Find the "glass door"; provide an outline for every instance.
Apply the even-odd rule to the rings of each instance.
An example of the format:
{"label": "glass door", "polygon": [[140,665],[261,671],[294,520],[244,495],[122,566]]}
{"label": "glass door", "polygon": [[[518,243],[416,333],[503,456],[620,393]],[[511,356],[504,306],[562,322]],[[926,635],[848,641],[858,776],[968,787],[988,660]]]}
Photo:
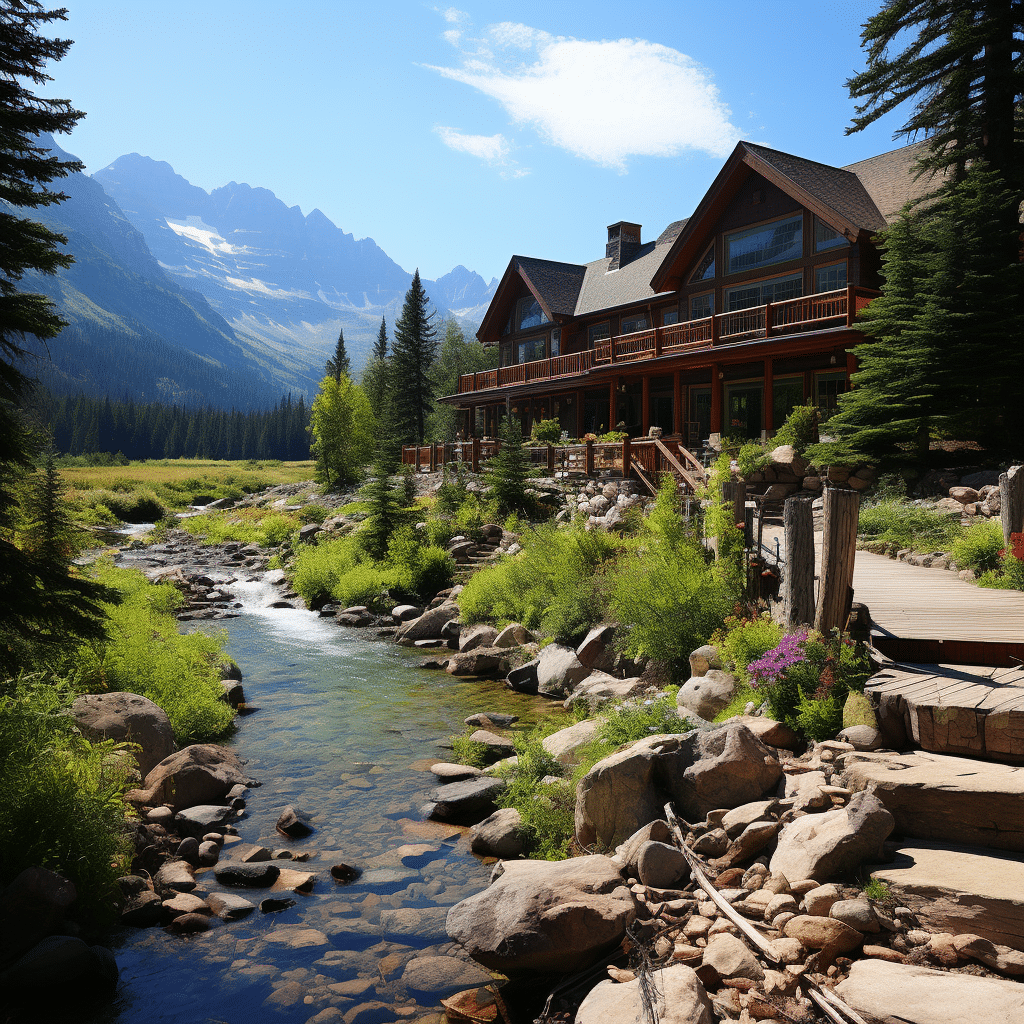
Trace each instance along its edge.
{"label": "glass door", "polygon": [[750,438],[760,437],[763,427],[763,383],[751,384],[741,384],[727,385],[727,425],[726,432],[731,436]]}

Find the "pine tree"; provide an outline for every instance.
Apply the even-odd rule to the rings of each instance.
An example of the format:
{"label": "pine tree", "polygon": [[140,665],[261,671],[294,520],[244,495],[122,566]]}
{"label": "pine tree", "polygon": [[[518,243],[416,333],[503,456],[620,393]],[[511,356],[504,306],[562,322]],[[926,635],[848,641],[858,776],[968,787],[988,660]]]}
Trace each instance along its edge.
{"label": "pine tree", "polygon": [[397,446],[389,439],[382,439],[379,443],[373,469],[373,479],[363,488],[362,493],[369,505],[368,516],[358,534],[359,541],[366,552],[374,559],[383,560],[387,553],[390,538],[402,522],[403,497],[401,484],[396,485],[392,479],[399,465]]}
{"label": "pine tree", "polygon": [[422,443],[425,435],[426,418],[430,413],[433,397],[430,374],[436,351],[436,331],[432,323],[434,311],[428,311],[429,298],[423,289],[417,269],[404,301],[401,315],[395,327],[390,388],[393,403],[395,431],[399,440]]}
{"label": "pine tree", "polygon": [[388,342],[385,318],[383,316],[376,341],[369,360],[364,368],[362,378],[363,388],[369,401],[381,435],[390,437],[393,432],[393,415],[391,402],[392,392],[391,384],[392,370],[391,359],[388,354]]}
{"label": "pine tree", "polygon": [[325,375],[333,377],[339,384],[342,376],[351,377],[350,361],[346,351],[343,330],[341,327],[333,356],[328,359],[325,369]]}
{"label": "pine tree", "polygon": [[526,483],[532,473],[528,457],[524,449],[521,428],[517,418],[504,418],[499,431],[501,443],[498,453],[488,462],[485,472],[485,478],[489,488],[489,496],[497,502],[500,512],[504,514],[521,511],[528,512],[532,503],[526,492]]}
{"label": "pine tree", "polygon": [[382,320],[372,354],[372,358],[379,360],[384,360],[388,355],[388,342],[386,324],[386,318],[382,316]]}

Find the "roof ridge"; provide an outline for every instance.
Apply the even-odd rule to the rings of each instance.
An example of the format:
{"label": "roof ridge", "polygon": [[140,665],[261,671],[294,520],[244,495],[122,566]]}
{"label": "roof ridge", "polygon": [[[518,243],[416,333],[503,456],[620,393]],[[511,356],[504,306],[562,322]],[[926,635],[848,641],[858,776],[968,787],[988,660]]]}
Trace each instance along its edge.
{"label": "roof ridge", "polygon": [[781,155],[800,162],[825,168],[831,171],[843,171],[847,173],[854,173],[849,171],[847,167],[829,164],[822,161],[814,160],[770,147],[741,140],[744,146],[753,150],[760,150]]}

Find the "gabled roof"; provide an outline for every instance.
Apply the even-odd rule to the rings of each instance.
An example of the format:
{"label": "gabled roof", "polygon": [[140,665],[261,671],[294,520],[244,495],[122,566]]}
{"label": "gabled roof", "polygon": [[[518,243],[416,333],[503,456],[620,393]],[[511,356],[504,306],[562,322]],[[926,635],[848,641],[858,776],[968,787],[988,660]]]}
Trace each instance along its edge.
{"label": "gabled roof", "polygon": [[892,224],[905,204],[923,196],[938,184],[930,172],[917,177],[914,165],[928,145],[927,139],[905,147],[851,164],[843,169],[857,176],[887,224]]}
{"label": "gabled roof", "polygon": [[529,291],[537,300],[549,320],[572,316],[586,271],[584,266],[515,255],[510,260],[477,332],[478,339],[501,334],[505,318],[504,312],[521,292],[521,284],[525,283]]}

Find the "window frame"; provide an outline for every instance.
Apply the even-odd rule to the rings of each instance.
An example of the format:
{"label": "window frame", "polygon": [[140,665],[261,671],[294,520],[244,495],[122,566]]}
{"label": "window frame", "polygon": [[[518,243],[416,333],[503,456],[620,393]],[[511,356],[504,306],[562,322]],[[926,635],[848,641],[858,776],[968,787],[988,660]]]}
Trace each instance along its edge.
{"label": "window frame", "polygon": [[[714,239],[701,256],[687,280],[688,284],[697,285],[709,280],[714,280],[717,275],[717,271],[715,245]],[[710,255],[710,261],[704,269],[704,273],[700,276],[697,275],[701,268],[708,259]],[[709,275],[708,270],[711,271]]]}
{"label": "window frame", "polygon": [[[804,258],[804,229],[805,221],[804,212],[802,208],[798,213],[790,214],[733,231],[723,233],[723,277],[752,272]],[[732,243],[741,239],[764,231],[775,225],[781,225],[796,221],[800,224],[794,234],[799,241],[799,252],[795,255],[788,254],[782,257],[751,265],[733,269],[729,251]]]}
{"label": "window frame", "polygon": [[[620,318],[619,336],[623,335],[642,332],[650,329],[646,314],[633,316],[628,319],[624,318]],[[644,326],[635,326],[631,329],[627,329],[627,325],[640,324]]]}
{"label": "window frame", "polygon": [[786,301],[790,298],[799,298],[804,296],[804,272],[800,270],[788,274],[778,275],[740,283],[723,290],[723,300],[724,312],[729,313],[738,312],[745,309],[757,308],[767,304],[762,293],[760,301],[749,306],[730,308],[729,298],[731,294],[743,290],[748,290],[756,287],[763,290],[764,284],[787,281],[798,281],[800,286],[799,294],[793,296],[789,296],[785,299],[769,299],[768,302]]}
{"label": "window frame", "polygon": [[[849,242],[845,235],[820,218],[815,215],[814,220],[814,232],[813,241],[815,254],[849,246]],[[819,225],[835,233],[833,238],[823,241],[819,241],[818,235]]]}
{"label": "window frame", "polygon": [[[693,294],[688,297],[688,303],[689,321],[704,319],[715,315],[715,292],[713,289],[709,291]],[[703,314],[699,316],[694,315],[694,303],[701,299],[708,299],[708,306],[709,312]]]}
{"label": "window frame", "polygon": [[[818,265],[813,267],[814,279],[814,290],[813,294],[819,294],[844,289],[848,286],[849,280],[848,260],[842,260],[832,263]],[[819,287],[818,275],[826,271],[834,270],[841,267],[845,270],[845,279],[843,283],[835,288],[830,288],[824,289]]]}

